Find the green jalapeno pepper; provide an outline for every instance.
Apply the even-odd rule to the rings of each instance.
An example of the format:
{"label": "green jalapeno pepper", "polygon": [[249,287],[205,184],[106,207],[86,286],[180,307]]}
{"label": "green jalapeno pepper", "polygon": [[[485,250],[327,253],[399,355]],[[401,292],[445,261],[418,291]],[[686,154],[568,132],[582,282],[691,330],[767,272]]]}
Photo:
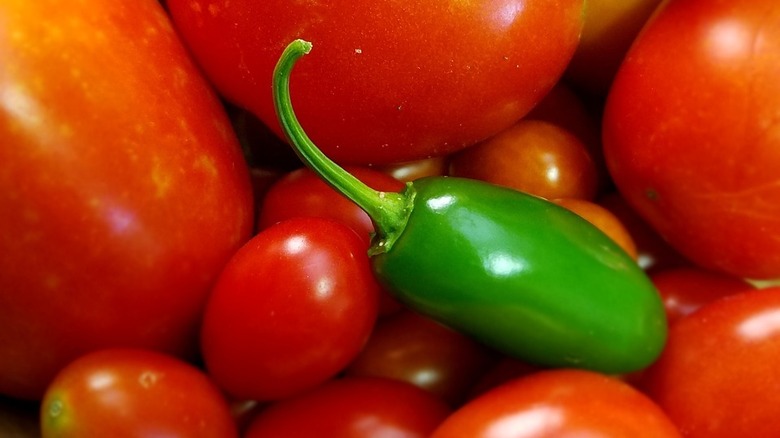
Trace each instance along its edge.
{"label": "green jalapeno pepper", "polygon": [[623,373],[641,369],[655,360],[664,346],[667,328],[663,305],[656,289],[636,263],[606,235],[576,214],[541,198],[474,180],[450,177],[427,177],[408,184],[403,192],[380,192],[369,188],[325,156],[307,136],[293,112],[289,91],[289,78],[295,62],[312,48],[310,43],[297,39],[286,48],[276,67],[273,84],[276,109],[282,127],[303,162],[337,190],[364,209],[376,224],[370,254],[376,275],[403,303],[508,355],[546,366],[583,368],[609,373]]}

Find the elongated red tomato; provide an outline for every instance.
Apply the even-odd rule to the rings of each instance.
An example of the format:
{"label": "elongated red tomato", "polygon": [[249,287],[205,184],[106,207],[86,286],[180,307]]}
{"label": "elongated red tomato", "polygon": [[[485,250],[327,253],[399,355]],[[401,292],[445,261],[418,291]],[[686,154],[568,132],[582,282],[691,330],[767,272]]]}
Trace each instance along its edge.
{"label": "elongated red tomato", "polygon": [[352,2],[295,2],[287,0],[170,0],[166,1],[178,29],[207,74],[226,98],[251,111],[280,134],[270,89],[273,68],[284,47],[296,37],[311,41],[317,49],[297,69],[292,86],[298,115],[310,136],[326,154],[338,161],[360,164],[404,161],[445,154],[482,140],[513,124],[536,104],[560,77],[576,47],[582,25],[583,0],[494,0],[473,2],[424,0]]}
{"label": "elongated red tomato", "polygon": [[618,72],[609,95],[604,117],[604,151],[615,183],[628,202],[662,235],[685,256],[703,267],[749,278],[780,278],[780,185],[778,179],[780,164],[780,134],[778,112],[780,95],[780,4],[774,0],[678,0],[666,2],[639,36]]}
{"label": "elongated red tomato", "polygon": [[371,271],[364,241],[349,226],[324,218],[300,217],[286,220],[260,232],[232,257],[218,279],[206,306],[202,327],[202,352],[207,370],[220,387],[236,399],[273,400],[291,396],[319,385],[336,375],[355,357],[368,339],[377,316],[378,287]]}
{"label": "elongated red tomato", "polygon": [[223,108],[178,39],[158,1],[85,0],[80,2],[7,0],[0,4],[0,231],[0,394],[37,399],[60,368],[87,351],[116,345],[145,347],[183,354],[194,351],[200,314],[210,286],[231,254],[251,236],[253,215],[251,187],[246,164]]}

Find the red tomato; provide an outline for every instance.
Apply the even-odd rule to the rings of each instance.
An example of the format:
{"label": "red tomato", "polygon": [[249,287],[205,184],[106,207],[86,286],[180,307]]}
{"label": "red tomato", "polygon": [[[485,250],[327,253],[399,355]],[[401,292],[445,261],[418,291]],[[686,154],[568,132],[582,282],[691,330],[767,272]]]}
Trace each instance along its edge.
{"label": "red tomato", "polygon": [[660,408],[643,394],[619,380],[589,371],[560,369],[559,370],[541,371],[508,382],[471,401],[456,411],[435,430],[430,438],[520,438],[567,437],[655,438],[680,437],[679,433]]}
{"label": "red tomato", "polygon": [[694,267],[681,267],[653,272],[651,279],[661,295],[666,309],[667,319],[670,324],[706,304],[722,297],[747,291],[755,288],[752,284],[743,279],[726,274],[708,271]]}
{"label": "red tomato", "polygon": [[185,362],[158,352],[130,349],[109,349],[90,353],[77,359],[61,370],[46,391],[41,410],[41,428],[43,438],[124,437],[238,437],[237,428],[227,402],[219,390],[202,371]]}
{"label": "red tomato", "polygon": [[588,199],[594,198],[598,184],[598,173],[594,162],[587,149],[578,137],[563,128],[549,122],[538,120],[524,119],[493,137],[481,143],[453,154],[450,161],[450,175],[483,180],[549,199],[566,197]]}
{"label": "red tomato", "polygon": [[383,377],[406,381],[431,392],[453,405],[460,403],[477,380],[494,361],[494,352],[469,338],[428,318],[411,311],[407,310],[380,320],[365,347],[346,370],[346,375]]}
{"label": "red tomato", "polygon": [[343,369],[358,353],[369,337],[377,316],[377,289],[364,244],[354,231],[339,222],[320,218],[293,218],[273,226],[259,233],[233,256],[218,279],[206,307],[202,325],[202,353],[208,372],[225,391],[237,399],[269,400],[287,397],[322,383]]}
{"label": "red tomato", "polygon": [[702,267],[748,278],[780,278],[780,186],[777,182],[780,165],[780,138],[777,128],[780,91],[780,3],[774,0],[678,0],[666,2],[639,36],[618,72],[609,95],[604,117],[604,143],[606,158],[616,185],[634,208],[679,251]]}
{"label": "red tomato", "polygon": [[227,99],[249,110],[282,135],[274,112],[271,91],[272,71],[285,46],[297,37],[312,41],[315,50],[297,65],[291,86],[297,114],[310,137],[334,160],[356,164],[400,162],[446,154],[484,139],[508,127],[529,111],[559,79],[577,45],[582,24],[583,0],[497,0],[476,2],[442,1],[307,2],[283,0],[170,0],[166,1],[178,29],[207,74]]}
{"label": "red tomato", "polygon": [[[305,216],[329,218],[343,223],[349,226],[364,239],[368,248],[370,236],[374,229],[371,219],[359,206],[326,184],[323,180],[308,168],[300,168],[286,174],[272,185],[268,190],[261,206],[258,222],[259,229],[263,229],[289,218]],[[388,191],[401,191],[405,187],[402,182],[381,171],[357,166],[346,166],[345,170],[375,190]]]}
{"label": "red tomato", "polygon": [[450,411],[449,407],[437,397],[409,383],[388,379],[364,377],[348,377],[331,381],[309,392],[293,398],[277,402],[259,414],[250,425],[244,438],[299,437],[339,438],[369,438],[382,437],[427,438],[432,430],[446,418]]}
{"label": "red tomato", "polygon": [[777,363],[780,356],[780,287],[742,293],[721,298],[680,319],[670,329],[668,343],[659,360],[646,373],[649,393],[669,415],[686,437],[697,438],[771,437],[780,436],[780,393],[776,390],[780,385],[780,375]]}
{"label": "red tomato", "polygon": [[253,209],[249,172],[224,109],[183,48],[157,0],[143,0],[118,3],[113,0],[88,0],[80,2],[9,0],[0,2],[0,139],[0,348],[0,394],[37,399],[60,368],[87,351],[116,345],[145,347],[180,354],[194,351],[200,314],[208,292],[228,257],[251,236]]}

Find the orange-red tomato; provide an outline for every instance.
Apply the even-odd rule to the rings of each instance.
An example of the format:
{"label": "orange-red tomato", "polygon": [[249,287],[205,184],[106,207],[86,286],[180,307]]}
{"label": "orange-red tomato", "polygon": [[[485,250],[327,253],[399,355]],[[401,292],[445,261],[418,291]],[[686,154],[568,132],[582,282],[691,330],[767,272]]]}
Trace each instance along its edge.
{"label": "orange-red tomato", "polygon": [[566,197],[592,199],[595,195],[597,188],[597,171],[593,160],[582,142],[574,135],[559,126],[540,120],[523,119],[508,129],[483,142],[452,155],[450,161],[450,175],[478,179],[550,199]]}
{"label": "orange-red tomato", "polygon": [[584,218],[610,237],[616,243],[629,255],[633,258],[637,260],[638,254],[636,246],[629,232],[616,215],[606,208],[594,202],[586,200],[573,198],[559,198],[552,201],[566,208]]}
{"label": "orange-red tomato", "polygon": [[592,372],[579,370],[559,369],[538,372],[513,380],[483,394],[457,410],[434,431],[431,438],[503,438],[590,437],[677,438],[681,436],[664,412],[651,400],[643,394],[620,380]]}

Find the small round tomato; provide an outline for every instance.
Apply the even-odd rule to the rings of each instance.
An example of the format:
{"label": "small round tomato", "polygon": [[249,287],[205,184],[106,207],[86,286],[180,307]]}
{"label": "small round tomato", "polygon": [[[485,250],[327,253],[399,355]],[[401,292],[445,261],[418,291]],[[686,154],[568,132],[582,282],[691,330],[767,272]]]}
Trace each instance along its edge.
{"label": "small round tomato", "polygon": [[722,297],[755,289],[754,285],[744,279],[723,273],[709,271],[696,267],[691,266],[666,269],[651,273],[651,279],[661,295],[666,309],[667,319],[670,324],[682,317],[691,313],[703,305]]}
{"label": "small round tomato", "polygon": [[450,414],[450,408],[437,397],[409,383],[389,379],[366,377],[345,377],[325,384],[299,396],[273,403],[254,418],[245,434],[245,438],[308,437],[331,438],[369,438],[384,437],[425,438]]}
{"label": "small round tomato", "polygon": [[[367,246],[374,228],[373,224],[367,213],[356,204],[332,188],[311,170],[304,167],[287,173],[274,183],[267,191],[260,209],[257,228],[263,229],[289,218],[298,217],[316,217],[329,218],[343,223],[349,226],[365,240]],[[381,171],[359,166],[345,166],[345,170],[373,189],[383,191],[400,191],[405,187],[402,182]]]}
{"label": "small round tomato", "polygon": [[483,394],[457,410],[432,434],[431,438],[504,438],[587,437],[676,438],[681,436],[669,419],[655,403],[643,394],[620,380],[590,371],[559,369],[538,372],[510,381]]}
{"label": "small round tomato", "polygon": [[342,370],[358,353],[369,337],[377,316],[378,292],[364,243],[352,229],[338,222],[320,218],[292,218],[261,231],[239,250],[230,260],[219,277],[205,308],[201,333],[201,348],[206,368],[217,384],[236,399],[269,400],[286,397],[321,384]]}
{"label": "small round tomato", "polygon": [[583,20],[583,0],[498,0],[474,2],[457,0],[437,1],[422,0],[355,2],[306,2],[283,0],[167,0],[167,4],[179,33],[222,96],[255,113],[261,120],[281,134],[273,104],[270,85],[274,67],[285,46],[298,37],[312,42],[316,49],[297,67],[292,82],[296,111],[309,136],[335,161],[359,164],[399,162],[444,155],[484,139],[508,127],[529,111],[559,79],[577,45]]}
{"label": "small round tomato", "polygon": [[89,353],[77,359],[62,369],[48,387],[41,405],[41,429],[43,438],[124,437],[238,437],[237,427],[227,401],[219,390],[203,371],[185,362],[162,353],[137,349],[108,349]]}
{"label": "small round tomato", "polygon": [[595,196],[598,183],[597,172],[594,161],[582,142],[573,134],[554,124],[539,120],[524,119],[508,129],[481,143],[453,154],[450,160],[450,175],[478,179],[550,199],[566,197],[590,199]]}
{"label": "small round tomato", "polygon": [[703,306],[671,326],[667,346],[659,359],[645,374],[648,394],[664,409],[687,438],[772,437],[780,436],[780,401],[778,363],[780,355],[780,287],[740,293],[724,297]]}
{"label": "small round tomato", "polygon": [[488,368],[494,362],[494,354],[491,350],[471,339],[429,318],[408,310],[405,310],[380,320],[365,347],[346,370],[346,375],[384,377],[405,381],[427,390],[454,405],[462,401],[473,384]]}

